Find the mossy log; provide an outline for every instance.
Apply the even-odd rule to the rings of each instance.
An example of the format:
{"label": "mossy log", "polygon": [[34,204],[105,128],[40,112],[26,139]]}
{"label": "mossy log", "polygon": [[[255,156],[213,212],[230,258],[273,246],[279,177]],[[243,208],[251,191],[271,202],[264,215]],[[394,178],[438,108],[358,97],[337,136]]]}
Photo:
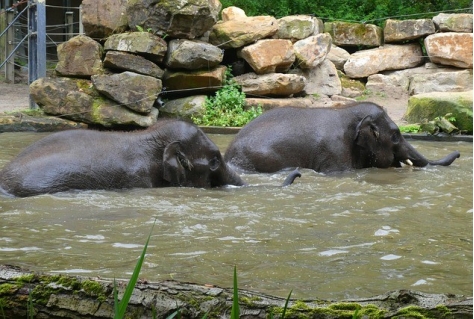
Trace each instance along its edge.
{"label": "mossy log", "polygon": [[[38,273],[12,266],[0,265],[0,318],[27,318],[30,313],[35,318],[112,318],[114,313],[113,280]],[[472,297],[446,294],[430,294],[408,290],[399,290],[372,297],[339,301],[317,300],[290,300],[286,318],[352,318],[357,308],[358,318],[473,318],[473,306]],[[206,313],[208,318],[229,318],[232,303],[233,289],[173,281],[164,281],[156,283],[141,282],[136,285],[127,309],[127,318],[165,318],[179,310],[182,318],[203,318]],[[279,318],[286,299],[244,290],[239,290],[240,318],[269,318],[271,313],[275,318]],[[123,294],[127,282],[118,279],[117,284],[119,300]]]}

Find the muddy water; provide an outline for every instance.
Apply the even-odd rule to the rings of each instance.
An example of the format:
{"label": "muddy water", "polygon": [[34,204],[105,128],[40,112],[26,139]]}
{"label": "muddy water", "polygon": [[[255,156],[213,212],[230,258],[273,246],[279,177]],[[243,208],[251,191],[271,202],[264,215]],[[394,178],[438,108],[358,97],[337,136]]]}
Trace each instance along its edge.
{"label": "muddy water", "polygon": [[[286,297],[291,288],[295,298],[342,298],[371,296],[395,289],[412,289],[434,293],[450,293],[472,295],[472,258],[473,152],[472,143],[448,143],[411,141],[413,145],[429,158],[439,158],[456,149],[463,155],[449,167],[385,169],[367,169],[336,176],[326,176],[304,169],[304,175],[288,188],[278,187],[285,174],[259,174],[242,176],[254,187],[210,190],[188,188],[138,189],[127,191],[94,191],[65,193],[21,199],[0,197],[0,263],[18,265],[41,271],[105,277],[129,278],[154,221],[156,220],[141,277],[153,281],[171,279],[231,287],[233,266],[237,265],[240,287]],[[0,167],[26,146],[45,134],[19,133],[2,133],[0,137]],[[210,136],[224,151],[232,136]]]}

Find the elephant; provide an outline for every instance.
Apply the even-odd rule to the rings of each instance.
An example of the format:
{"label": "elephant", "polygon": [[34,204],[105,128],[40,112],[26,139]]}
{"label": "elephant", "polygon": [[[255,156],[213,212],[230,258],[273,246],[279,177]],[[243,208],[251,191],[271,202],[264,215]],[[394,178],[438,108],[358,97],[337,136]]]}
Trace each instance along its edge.
{"label": "elephant", "polygon": [[[176,186],[209,188],[230,185],[242,186],[246,185],[239,175],[226,164],[217,146],[195,124],[175,119],[163,119],[144,130],[132,132],[106,132],[84,129],[66,131],[54,133],[30,145],[0,171],[0,191],[7,195],[21,197],[72,190],[103,190],[137,188],[148,188]],[[288,177],[283,186],[290,185],[300,172],[294,172]]]}
{"label": "elephant", "polygon": [[359,102],[346,107],[334,108],[306,108],[284,107],[267,111],[244,126],[231,142],[224,156],[224,160],[235,169],[250,172],[274,172],[292,167],[307,168],[319,172],[328,174],[371,167],[383,168],[401,167],[401,163],[422,167],[429,164],[448,166],[461,154],[456,150],[442,159],[435,161],[428,160],[404,139],[398,127],[390,118],[380,105],[369,102]]}

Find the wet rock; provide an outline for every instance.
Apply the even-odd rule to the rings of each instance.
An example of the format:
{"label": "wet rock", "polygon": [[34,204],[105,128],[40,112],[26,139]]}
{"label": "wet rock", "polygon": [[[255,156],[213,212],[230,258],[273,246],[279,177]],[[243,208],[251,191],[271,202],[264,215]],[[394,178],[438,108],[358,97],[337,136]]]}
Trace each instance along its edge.
{"label": "wet rock", "polygon": [[103,64],[104,67],[115,71],[129,71],[158,78],[162,78],[164,71],[158,65],[148,60],[141,56],[134,54],[125,52],[115,51],[107,51]]}
{"label": "wet rock", "polygon": [[31,116],[19,112],[12,114],[0,114],[0,133],[3,132],[51,132],[81,128],[87,128],[87,125],[83,123],[79,123],[51,116]]}
{"label": "wet rock", "polygon": [[202,41],[194,41],[181,39],[179,40],[171,40],[168,45],[168,52],[165,61],[166,66],[173,69],[183,69],[194,70],[215,68],[223,59],[223,51],[218,47]]}
{"label": "wet rock", "polygon": [[83,0],[81,4],[82,22],[85,34],[92,38],[101,39],[105,38],[114,33],[120,33],[126,31],[128,28],[128,21],[125,12],[125,7],[128,0],[103,0],[99,1],[93,0]]}
{"label": "wet rock", "polygon": [[30,86],[30,95],[45,113],[80,122],[99,125],[106,127],[113,127],[127,125],[144,127],[148,127],[156,122],[158,114],[158,110],[154,109],[147,115],[141,115],[126,108],[102,96],[95,89],[91,81],[83,79],[61,78],[50,78],[46,77],[34,81]]}
{"label": "wet rock", "polygon": [[274,17],[266,16],[257,16],[255,17],[248,17],[239,19],[224,21],[220,21],[212,27],[209,37],[209,42],[223,49],[232,48],[239,48],[257,41],[264,38],[270,37],[278,31],[278,25],[277,21]]}
{"label": "wet rock", "polygon": [[425,38],[424,42],[427,53],[431,62],[445,65],[449,65],[461,68],[473,68],[473,33],[461,33],[447,32],[445,33],[439,33],[431,35]]}
{"label": "wet rock", "polygon": [[252,68],[256,74],[281,73],[287,72],[295,61],[295,53],[292,42],[288,40],[278,39],[266,39],[258,41],[254,44],[244,47],[241,51],[241,56]]}
{"label": "wet rock", "polygon": [[167,36],[174,38],[194,39],[200,37],[216,23],[222,6],[220,2],[216,0],[204,0],[182,1],[178,0],[158,1],[150,1],[128,0],[126,11],[130,28],[134,31],[138,25],[145,30],[150,29],[155,33],[161,36]]}
{"label": "wet rock", "polygon": [[119,74],[107,75],[96,75],[91,78],[95,88],[103,95],[125,107],[136,112],[146,114],[150,113],[157,98],[162,88],[161,80],[148,76],[127,71]]}
{"label": "wet rock", "polygon": [[66,42],[62,43],[57,47],[58,61],[55,71],[62,76],[67,76],[89,78],[93,75],[103,73],[103,67],[102,63],[103,49],[101,45],[96,41],[89,37],[84,35],[78,35]]}
{"label": "wet rock", "polygon": [[160,64],[165,56],[167,51],[167,43],[162,38],[147,32],[132,32],[128,33],[116,34],[109,37],[104,44],[104,49],[107,51],[112,50],[133,53],[140,55],[157,64]]}

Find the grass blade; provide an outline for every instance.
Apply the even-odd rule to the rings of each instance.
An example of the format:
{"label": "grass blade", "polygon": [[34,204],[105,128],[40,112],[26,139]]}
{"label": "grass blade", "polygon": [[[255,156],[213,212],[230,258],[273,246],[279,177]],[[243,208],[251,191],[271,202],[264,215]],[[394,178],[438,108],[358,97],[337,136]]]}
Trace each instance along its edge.
{"label": "grass blade", "polygon": [[283,309],[281,318],[283,319],[285,317],[286,311],[288,307],[288,305],[292,292],[292,290],[290,290],[290,292],[287,298]]}
{"label": "grass blade", "polygon": [[233,285],[233,301],[231,313],[231,319],[239,319],[240,313],[239,303],[238,290],[237,273],[236,266],[234,266]]}
{"label": "grass blade", "polygon": [[138,279],[141,268],[145,257],[148,244],[152,234],[153,229],[155,225],[156,220],[153,225],[144,247],[142,251],[141,255],[136,265],[132,275],[123,295],[122,300],[118,304],[118,309],[115,314],[114,318],[119,319],[123,318],[124,316],[134,288]]}

